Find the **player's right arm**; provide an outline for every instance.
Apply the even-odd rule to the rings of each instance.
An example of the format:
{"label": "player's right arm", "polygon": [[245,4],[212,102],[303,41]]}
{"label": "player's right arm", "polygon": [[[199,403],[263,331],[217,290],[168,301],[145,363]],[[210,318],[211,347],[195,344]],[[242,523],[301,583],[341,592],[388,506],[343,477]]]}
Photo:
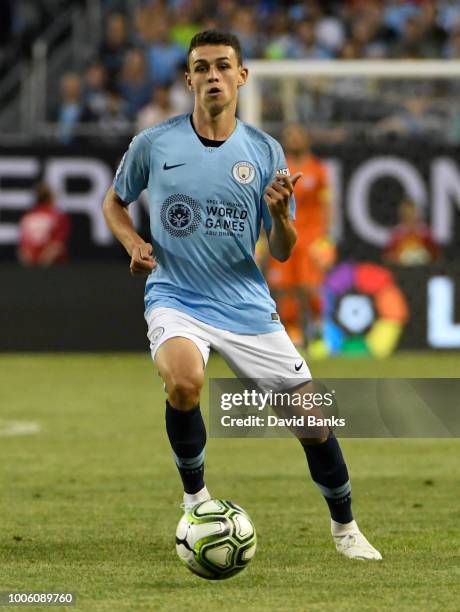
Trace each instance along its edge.
{"label": "player's right arm", "polygon": [[148,274],[152,271],[156,264],[152,255],[153,251],[153,246],[149,243],[145,242],[135,229],[127,209],[127,204],[119,198],[113,187],[110,187],[105,197],[103,205],[104,216],[108,226],[114,235],[124,247],[131,258],[130,267],[130,271],[132,275],[143,274]]}
{"label": "player's right arm", "polygon": [[132,275],[143,274],[148,274],[155,268],[156,263],[153,257],[153,249],[152,244],[145,242],[137,232],[128,213],[128,204],[136,200],[142,191],[147,187],[150,170],[150,160],[151,142],[146,133],[142,133],[133,139],[117,170],[113,185],[108,191],[104,200],[103,207],[104,215],[109,228],[124,247],[131,258],[130,271]]}

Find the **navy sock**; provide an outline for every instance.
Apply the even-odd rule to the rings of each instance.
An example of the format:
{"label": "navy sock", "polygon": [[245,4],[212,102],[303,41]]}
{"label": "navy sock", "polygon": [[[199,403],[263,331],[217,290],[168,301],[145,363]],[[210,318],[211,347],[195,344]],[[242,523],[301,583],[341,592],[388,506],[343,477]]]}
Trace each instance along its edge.
{"label": "navy sock", "polygon": [[166,428],[178,470],[182,479],[185,492],[192,494],[197,492],[204,487],[204,461],[206,438],[206,432],[199,404],[192,409],[187,411],[177,410],[166,401]]}
{"label": "navy sock", "polygon": [[347,523],[353,520],[351,505],[351,487],[347,468],[338,442],[332,432],[331,432],[326,442],[315,445],[303,445],[312,478],[317,485],[325,499],[329,507],[331,518],[335,521],[341,523]]}

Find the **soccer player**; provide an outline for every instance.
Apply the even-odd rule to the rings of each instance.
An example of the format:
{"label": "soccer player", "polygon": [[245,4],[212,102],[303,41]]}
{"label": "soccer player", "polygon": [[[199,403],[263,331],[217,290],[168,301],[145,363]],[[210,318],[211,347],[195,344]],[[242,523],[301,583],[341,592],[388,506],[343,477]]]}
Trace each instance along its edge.
{"label": "soccer player", "polygon": [[[276,379],[277,389],[289,390],[311,381],[311,372],[283,329],[264,279],[254,261],[254,250],[262,222],[266,230],[272,255],[280,260],[288,259],[296,239],[293,190],[300,175],[289,176],[282,148],[272,137],[236,119],[238,91],[246,82],[249,73],[243,65],[239,41],[235,36],[215,31],[206,31],[193,36],[188,53],[187,84],[195,99],[193,114],[176,117],[142,132],[134,138],[119,167],[104,201],[104,213],[109,227],[128,252],[131,274],[148,274],[145,294],[146,316],[152,357],[165,384],[166,394],[166,428],[184,490],[184,507],[188,509],[210,497],[204,481],[205,428],[199,405],[205,369],[211,347],[221,354],[238,377],[256,379]],[[352,515],[349,476],[337,439],[328,431],[323,437],[301,440],[311,473],[330,509],[332,534],[338,550],[349,558],[380,560],[381,556],[362,535]],[[152,242],[145,242],[134,228],[126,206],[137,199],[144,188],[148,193]]]}
{"label": "soccer player", "polygon": [[296,185],[296,221],[297,241],[288,261],[284,263],[272,257],[268,260],[266,276],[269,286],[272,290],[283,322],[292,340],[299,345],[304,344],[304,335],[307,329],[309,340],[319,332],[321,311],[320,302],[324,271],[324,267],[317,256],[318,247],[321,248],[321,241],[327,239],[330,232],[330,188],[327,167],[310,149],[309,135],[301,124],[291,124],[283,132],[283,142],[287,157],[287,163],[291,173],[301,172],[302,176]]}

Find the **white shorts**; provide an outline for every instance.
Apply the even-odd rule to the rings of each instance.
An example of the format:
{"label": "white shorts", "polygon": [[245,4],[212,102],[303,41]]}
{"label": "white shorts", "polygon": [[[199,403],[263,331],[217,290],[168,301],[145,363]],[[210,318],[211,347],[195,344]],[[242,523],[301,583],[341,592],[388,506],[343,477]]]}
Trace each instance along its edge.
{"label": "white shorts", "polygon": [[279,390],[286,390],[300,385],[311,380],[310,370],[304,360],[295,347],[284,329],[272,333],[250,335],[238,334],[211,326],[173,308],[160,307],[151,309],[146,318],[148,326],[147,335],[150,341],[150,347],[153,361],[159,347],[167,340],[174,337],[182,337],[191,339],[200,351],[206,367],[211,348],[220,354],[237,377],[251,379],[264,379],[263,387]]}

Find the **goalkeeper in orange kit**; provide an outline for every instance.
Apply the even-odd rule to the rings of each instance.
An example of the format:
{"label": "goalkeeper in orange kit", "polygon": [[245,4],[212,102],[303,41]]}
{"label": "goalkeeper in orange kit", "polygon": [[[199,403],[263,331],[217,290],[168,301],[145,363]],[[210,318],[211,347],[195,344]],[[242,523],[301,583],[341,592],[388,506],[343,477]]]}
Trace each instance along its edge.
{"label": "goalkeeper in orange kit", "polygon": [[290,258],[285,262],[280,262],[271,257],[266,258],[266,274],[268,283],[277,302],[278,310],[288,333],[296,344],[301,345],[319,333],[321,318],[321,291],[325,270],[333,264],[335,259],[335,248],[329,237],[331,224],[330,203],[330,187],[327,166],[311,152],[309,135],[301,124],[291,124],[284,130],[283,143],[291,173],[301,172],[303,175],[297,183],[296,192],[296,226],[298,238]]}

